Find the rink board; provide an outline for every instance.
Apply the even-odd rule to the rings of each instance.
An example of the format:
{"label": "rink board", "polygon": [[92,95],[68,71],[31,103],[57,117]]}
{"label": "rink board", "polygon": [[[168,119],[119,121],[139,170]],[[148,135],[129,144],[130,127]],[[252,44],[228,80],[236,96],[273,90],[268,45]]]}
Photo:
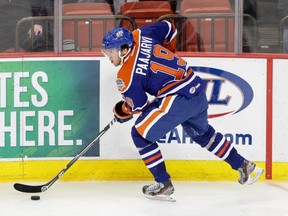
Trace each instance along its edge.
{"label": "rink board", "polygon": [[[66,110],[72,110],[68,116],[73,117],[68,122],[60,124],[56,120],[55,127],[60,131],[67,146],[60,143],[36,146],[29,146],[33,140],[34,132],[30,125],[37,125],[26,120],[26,146],[17,144],[4,147],[6,152],[15,151],[15,155],[8,158],[1,156],[1,166],[4,172],[0,176],[2,181],[14,179],[25,179],[29,180],[46,179],[60,171],[70,159],[97,135],[97,131],[101,130],[113,117],[112,106],[122,98],[117,91],[115,81],[117,71],[106,58],[95,57],[76,58],[70,57],[68,58],[42,58],[24,59],[29,66],[29,61],[45,62],[49,70],[49,80],[53,73],[58,81],[65,82],[65,73],[69,76],[74,73],[75,82],[63,87],[66,95],[53,102],[55,106],[49,109],[45,107],[14,107],[11,112],[18,111],[22,109],[28,119],[31,112],[46,108],[53,113],[58,113],[61,108],[57,108],[57,102],[65,104],[67,99],[71,105]],[[269,58],[218,58],[196,57],[192,58],[184,57],[199,75],[210,82],[206,92],[208,99],[216,95],[216,100],[210,100],[209,107],[210,123],[233,143],[239,152],[249,159],[256,161],[265,169],[267,154],[272,154],[272,152],[267,152],[267,140],[272,139],[272,133],[267,138],[267,82],[267,67]],[[123,125],[117,124],[112,127],[91,152],[78,162],[65,175],[62,179],[143,179],[151,177],[139,159],[138,153],[130,137],[130,129],[135,119]],[[181,128],[177,127],[158,142],[171,173],[177,179],[219,180],[226,179],[236,180],[238,174],[231,171],[227,164],[220,161],[186,137]],[[287,126],[286,121],[288,114],[282,111],[287,109],[287,102],[283,99],[287,98],[284,82],[287,71],[287,59],[273,60],[273,86],[277,86],[277,90],[272,89],[277,97],[273,97],[273,126],[273,179],[288,180],[287,167],[288,150],[285,146]],[[85,86],[85,79],[83,83],[84,93],[89,93],[87,97],[78,96],[78,107],[71,102],[76,99],[67,93],[69,89],[76,94],[77,90],[71,88],[77,85],[77,73],[84,74],[88,71],[94,71],[86,76],[88,81],[98,81],[98,87],[92,86]],[[53,70],[53,65],[60,61],[69,62]],[[29,87],[27,91],[22,89],[19,94],[31,96],[35,94],[29,92]],[[38,70],[33,63],[31,70],[35,71],[45,71],[40,64]],[[11,73],[18,71],[30,71],[25,68],[16,70],[12,68]],[[93,104],[86,103],[98,99],[100,101]],[[23,136],[23,132],[17,131],[16,136]],[[3,104],[0,112],[8,109]],[[100,116],[88,116],[92,113],[98,113]],[[86,128],[79,126],[79,120]],[[0,73],[8,71],[2,68]],[[94,132],[86,133],[87,129]],[[18,76],[25,78],[24,74]],[[77,166],[82,166],[78,171]],[[57,93],[52,94],[56,98]],[[50,167],[44,170],[43,167]],[[72,133],[75,137],[71,138]],[[72,119],[76,119],[75,123]]]}

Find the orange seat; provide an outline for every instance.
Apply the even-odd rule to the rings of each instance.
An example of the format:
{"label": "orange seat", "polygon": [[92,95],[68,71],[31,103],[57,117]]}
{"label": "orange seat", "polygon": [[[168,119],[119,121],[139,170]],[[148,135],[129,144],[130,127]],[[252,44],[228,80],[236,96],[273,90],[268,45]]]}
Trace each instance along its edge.
{"label": "orange seat", "polygon": [[62,11],[63,15],[69,16],[82,15],[102,15],[113,14],[110,6],[108,3],[70,3],[66,4],[63,4]]}
{"label": "orange seat", "polygon": [[183,17],[180,19],[176,19],[174,23],[175,23],[178,32],[177,35],[177,50],[180,51],[184,51],[201,52],[205,51],[203,44],[202,38],[200,36],[194,26],[188,18]]}
{"label": "orange seat", "polygon": [[[121,7],[120,14],[132,18],[135,22],[138,28],[142,27],[149,24],[155,23],[160,16],[168,14],[173,14],[170,3],[167,1],[141,1],[137,2],[126,2],[121,5]],[[132,30],[131,24],[127,23],[127,21],[123,21],[122,23],[121,21],[121,26],[128,28],[130,30]]]}
{"label": "orange seat", "polygon": [[[89,16],[106,15],[113,15],[110,5],[107,3],[71,3],[69,4],[63,4],[62,11],[62,16],[74,16],[76,20],[67,20],[63,19],[63,40],[70,39],[74,40],[79,47],[81,51],[99,51],[101,46],[102,40],[104,35],[115,26],[114,24],[114,20],[97,19],[89,18]],[[87,16],[87,19],[80,18],[79,16]]]}
{"label": "orange seat", "polygon": [[[189,47],[196,47],[195,41],[199,40],[199,39],[191,37],[191,35],[200,36],[203,44],[203,49],[206,51],[229,52],[233,52],[234,48],[234,21],[233,17],[231,17],[226,20],[223,16],[217,18],[216,15],[220,15],[224,13],[228,13],[232,15],[233,11],[228,0],[184,0],[180,6],[180,13],[188,17],[187,32],[187,37],[186,41],[187,45],[187,50],[189,50]],[[195,14],[205,14],[208,16],[201,18],[194,18]],[[194,33],[197,28],[198,35]]]}
{"label": "orange seat", "polygon": [[227,13],[232,12],[232,9],[229,0],[183,0],[181,3],[180,8],[180,12],[181,14],[194,13]]}

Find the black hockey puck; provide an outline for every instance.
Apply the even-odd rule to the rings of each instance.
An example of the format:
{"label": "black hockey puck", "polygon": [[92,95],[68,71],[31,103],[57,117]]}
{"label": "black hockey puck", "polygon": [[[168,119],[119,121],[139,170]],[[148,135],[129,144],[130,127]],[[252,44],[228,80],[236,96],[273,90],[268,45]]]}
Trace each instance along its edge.
{"label": "black hockey puck", "polygon": [[40,196],[38,195],[32,195],[31,198],[31,200],[40,200]]}

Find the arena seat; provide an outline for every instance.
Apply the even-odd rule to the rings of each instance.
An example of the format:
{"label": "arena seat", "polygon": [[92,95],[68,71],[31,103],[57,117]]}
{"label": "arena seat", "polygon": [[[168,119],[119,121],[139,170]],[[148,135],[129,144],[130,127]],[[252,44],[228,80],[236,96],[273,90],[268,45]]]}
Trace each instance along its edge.
{"label": "arena seat", "polygon": [[[229,2],[229,0],[183,0],[180,6],[180,14],[184,16],[188,17],[186,24],[186,36],[187,50],[192,49],[189,47],[194,47],[196,46],[195,42],[200,40],[197,37],[196,39],[192,36],[198,37],[200,36],[201,43],[203,43],[203,48],[205,51],[220,52],[233,52],[234,48],[234,24],[233,11]],[[229,18],[223,14],[230,14]],[[195,17],[198,13],[199,17]],[[195,29],[196,30],[198,34],[195,33]]]}
{"label": "arena seat", "polygon": [[181,14],[194,13],[225,13],[232,12],[232,9],[229,0],[183,0],[181,3],[180,8],[180,12]]}
{"label": "arena seat", "polygon": [[[109,15],[113,15],[110,5],[107,3],[70,3],[68,4],[63,4],[62,10],[62,14],[64,18],[63,25],[63,40],[73,40],[79,47],[81,51],[99,51],[103,37],[106,33],[114,27],[114,20],[96,19],[89,18],[89,16]],[[65,20],[65,16],[72,16],[76,18],[72,20]],[[79,18],[82,16],[87,16],[87,19]]]}
{"label": "arena seat", "polygon": [[280,47],[279,40],[280,37],[279,32],[280,31],[279,26],[280,21],[279,10],[277,6],[277,1],[265,0],[258,0],[257,3],[257,21],[256,19],[257,25],[257,52],[265,53],[269,53],[278,52]]}
{"label": "arena seat", "polygon": [[[120,14],[132,18],[135,22],[138,28],[142,27],[149,24],[155,23],[160,16],[168,14],[173,14],[170,3],[167,1],[140,1],[138,2],[124,2],[121,6]],[[128,28],[130,30],[132,30],[131,25],[125,21],[121,21],[121,26]]]}
{"label": "arena seat", "polygon": [[107,3],[69,3],[67,4],[63,4],[62,11],[63,15],[71,16],[74,15],[102,15],[112,14],[111,6]]}

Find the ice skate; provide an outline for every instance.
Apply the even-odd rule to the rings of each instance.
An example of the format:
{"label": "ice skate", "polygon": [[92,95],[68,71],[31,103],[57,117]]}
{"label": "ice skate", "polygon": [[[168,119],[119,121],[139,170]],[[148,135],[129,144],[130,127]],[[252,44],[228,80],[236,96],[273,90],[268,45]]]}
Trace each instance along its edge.
{"label": "ice skate", "polygon": [[238,168],[238,173],[239,171],[240,176],[238,180],[239,183],[245,185],[243,184],[248,184],[248,185],[252,184],[262,175],[264,171],[262,168],[256,167],[256,164],[253,162],[246,160],[244,160],[240,168]]}
{"label": "ice skate", "polygon": [[145,196],[150,199],[166,201],[174,202],[177,200],[171,196],[174,192],[174,188],[172,183],[171,180],[167,180],[166,182],[156,182],[152,184],[143,186],[142,190]]}

